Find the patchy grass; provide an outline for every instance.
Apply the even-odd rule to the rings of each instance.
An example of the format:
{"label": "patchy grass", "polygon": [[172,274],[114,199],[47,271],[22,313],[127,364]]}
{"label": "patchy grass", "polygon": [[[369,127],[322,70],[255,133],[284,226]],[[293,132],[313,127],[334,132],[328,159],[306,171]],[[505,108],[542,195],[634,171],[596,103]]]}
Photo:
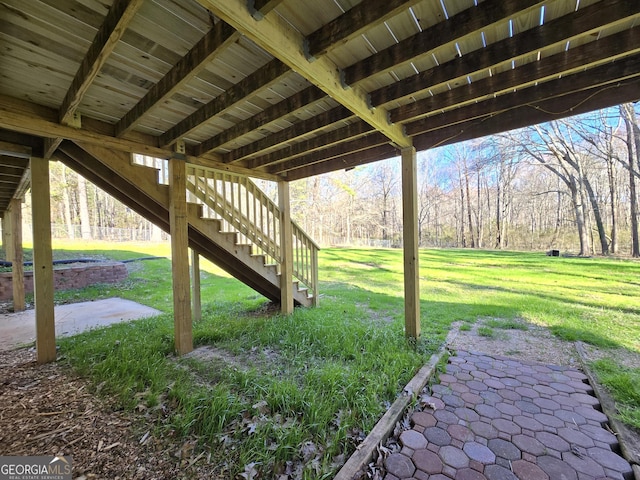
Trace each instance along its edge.
{"label": "patchy grass", "polygon": [[627,368],[623,367],[609,359],[602,359],[591,363],[600,382],[611,392],[615,399],[620,420],[634,427],[640,431],[640,368]]}
{"label": "patchy grass", "polygon": [[[320,254],[320,306],[313,309],[298,309],[288,318],[267,307],[265,299],[207,262],[202,262],[203,320],[194,325],[194,344],[216,350],[215,358],[198,356],[178,358],[173,355],[173,337],[170,262],[166,260],[132,262],[130,278],[125,283],[56,294],[57,302],[77,301],[116,295],[158,308],[167,313],[159,317],[93,331],[61,341],[61,352],[72,367],[92,380],[95,390],[118,399],[122,408],[144,411],[162,435],[178,439],[195,435],[229,479],[254,468],[262,478],[276,478],[281,471],[294,469],[302,479],[330,478],[416,372],[442,343],[453,321],[462,321],[465,329],[480,318],[500,318],[484,327],[495,336],[496,329],[523,328],[520,320],[549,327],[559,337],[627,349],[640,354],[640,327],[639,323],[640,263],[608,259],[553,258],[540,254],[454,250],[428,250],[420,252],[422,338],[415,347],[403,340],[402,251],[367,249],[326,249]],[[103,255],[115,259],[168,254],[168,246],[86,244],[78,255]],[[630,419],[640,410],[637,400],[630,400]]]}
{"label": "patchy grass", "polygon": [[479,326],[477,330],[478,335],[483,337],[490,338],[494,338],[498,337],[494,329],[488,326],[482,325],[484,326]]}
{"label": "patchy grass", "polygon": [[521,330],[525,331],[529,328],[526,324],[515,319],[488,319],[483,323],[488,327],[502,329]]}

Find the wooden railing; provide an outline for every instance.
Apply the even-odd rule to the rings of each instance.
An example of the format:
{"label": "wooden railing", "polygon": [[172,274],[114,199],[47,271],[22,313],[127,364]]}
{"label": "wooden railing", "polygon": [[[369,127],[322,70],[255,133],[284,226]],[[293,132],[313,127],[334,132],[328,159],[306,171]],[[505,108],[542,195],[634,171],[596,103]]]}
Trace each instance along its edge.
{"label": "wooden railing", "polygon": [[[282,261],[282,254],[280,246],[280,207],[248,177],[192,164],[187,164],[187,201],[202,204],[204,216],[221,220],[223,231],[234,231],[239,235],[238,243],[251,244],[254,255],[265,255],[265,263],[281,265]],[[293,276],[303,288],[307,288],[313,299],[313,304],[317,304],[318,290],[318,245],[292,220],[293,250]],[[134,156],[134,161],[139,164],[153,167],[159,169],[159,182],[168,184],[166,160],[138,156]]]}

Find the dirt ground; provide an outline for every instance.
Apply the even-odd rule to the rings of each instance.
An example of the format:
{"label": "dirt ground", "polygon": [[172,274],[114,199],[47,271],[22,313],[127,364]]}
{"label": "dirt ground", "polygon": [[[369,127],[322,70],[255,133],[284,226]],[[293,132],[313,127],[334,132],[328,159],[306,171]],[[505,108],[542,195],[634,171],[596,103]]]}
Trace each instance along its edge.
{"label": "dirt ground", "polygon": [[151,427],[146,425],[144,412],[126,413],[117,410],[106,401],[88,392],[87,383],[71,374],[59,363],[40,365],[36,363],[34,349],[21,349],[0,353],[0,455],[72,455],[74,479],[147,479],[226,478],[215,474],[224,470],[221,466],[208,463],[206,455],[194,453],[195,439],[179,444],[169,438],[154,438]]}
{"label": "dirt ground", "polygon": [[[86,382],[69,373],[61,363],[42,365],[36,363],[34,349],[21,349],[0,353],[0,455],[50,455],[61,454],[73,456],[74,479],[176,479],[199,478],[226,479],[224,466],[214,464],[208,455],[195,449],[196,439],[178,443],[170,437],[155,438],[147,411],[128,413],[116,410],[109,402],[90,393]],[[546,363],[580,367],[580,360],[573,344],[561,341],[554,337],[544,328],[529,325],[527,330],[509,330],[495,329],[494,337],[484,337],[478,334],[479,320],[469,331],[460,331],[458,327],[450,337],[450,348],[484,352]],[[637,367],[639,356],[615,351],[621,364]],[[590,347],[588,353],[596,358],[603,353]]]}

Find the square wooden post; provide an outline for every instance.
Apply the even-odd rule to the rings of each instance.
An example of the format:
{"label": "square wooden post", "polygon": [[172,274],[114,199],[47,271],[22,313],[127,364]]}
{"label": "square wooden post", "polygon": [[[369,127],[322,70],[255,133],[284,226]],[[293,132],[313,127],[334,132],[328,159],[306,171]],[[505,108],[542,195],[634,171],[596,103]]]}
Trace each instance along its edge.
{"label": "square wooden post", "polygon": [[191,251],[191,276],[192,298],[192,313],[193,321],[197,321],[201,320],[201,292],[200,277],[199,254],[193,248]]}
{"label": "square wooden post", "polygon": [[51,234],[50,205],[49,161],[41,158],[32,158],[31,165],[33,248],[34,294],[36,324],[36,347],[38,363],[46,363],[56,360],[55,322],[54,317],[54,291]]}
{"label": "square wooden post", "polygon": [[281,295],[281,314],[288,315],[292,313],[294,309],[293,290],[293,238],[290,213],[290,194],[288,181],[278,181],[278,195],[280,215],[280,239],[281,261],[281,275],[280,279]]}
{"label": "square wooden post", "polygon": [[403,228],[404,272],[405,312],[405,334],[407,338],[417,339],[420,335],[420,298],[419,275],[419,254],[417,216],[417,164],[415,148],[411,147],[402,150],[402,183],[403,205]]}
{"label": "square wooden post", "polygon": [[186,194],[186,161],[179,158],[169,158],[170,203],[169,208],[171,243],[174,320],[175,347],[178,354],[185,354],[193,350],[192,327],[190,296],[189,254],[188,243],[188,224]]}
{"label": "square wooden post", "polygon": [[6,260],[10,260],[10,247],[8,246],[9,242],[7,235],[8,235],[9,224],[10,218],[9,220],[9,216],[6,211],[5,214],[1,219],[2,231],[2,246],[4,250]]}
{"label": "square wooden post", "polygon": [[11,236],[12,244],[12,266],[13,304],[14,312],[25,310],[24,268],[23,263],[24,259],[23,255],[22,234],[22,199],[11,199],[9,210],[11,219],[10,222],[12,234]]}

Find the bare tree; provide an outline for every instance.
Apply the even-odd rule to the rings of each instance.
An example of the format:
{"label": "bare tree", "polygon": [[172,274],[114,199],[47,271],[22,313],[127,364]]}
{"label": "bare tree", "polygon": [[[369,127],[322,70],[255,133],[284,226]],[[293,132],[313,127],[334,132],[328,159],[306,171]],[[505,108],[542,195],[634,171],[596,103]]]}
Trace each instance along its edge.
{"label": "bare tree", "polygon": [[631,219],[632,257],[640,257],[640,246],[638,228],[638,202],[636,188],[636,184],[637,166],[640,166],[640,130],[634,108],[632,104],[628,103],[620,106],[620,113],[624,120],[626,128],[626,139],[628,158],[629,184],[630,190],[630,215]]}

